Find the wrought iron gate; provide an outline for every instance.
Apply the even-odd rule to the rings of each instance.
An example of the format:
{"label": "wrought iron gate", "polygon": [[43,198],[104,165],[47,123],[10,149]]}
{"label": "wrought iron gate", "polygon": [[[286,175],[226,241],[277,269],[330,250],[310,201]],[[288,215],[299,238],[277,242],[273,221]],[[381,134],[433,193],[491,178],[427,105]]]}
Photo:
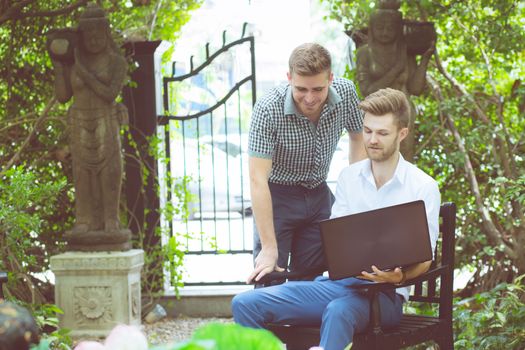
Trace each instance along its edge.
{"label": "wrought iron gate", "polygon": [[185,189],[190,191],[189,214],[187,220],[179,216],[164,222],[172,236],[176,235],[180,245],[183,239],[187,257],[200,257],[202,262],[193,265],[215,272],[216,280],[184,281],[185,285],[227,285],[240,284],[245,275],[238,273],[229,277],[221,277],[217,272],[222,268],[215,262],[226,257],[231,257],[227,265],[238,266],[240,261],[234,257],[244,255],[244,263],[251,267],[252,239],[253,226],[251,215],[247,155],[247,134],[250,115],[256,96],[254,37],[245,35],[248,25],[244,24],[240,39],[227,43],[225,31],[222,36],[222,46],[210,54],[210,43],[206,44],[203,63],[195,67],[191,56],[189,67],[184,73],[179,73],[179,63],[172,62],[171,76],[163,77],[163,115],[159,115],[159,131],[164,141],[166,155],[165,172],[186,185],[181,187],[170,186],[166,188],[180,188],[183,192],[166,191],[165,198],[161,198],[161,205],[177,205]]}

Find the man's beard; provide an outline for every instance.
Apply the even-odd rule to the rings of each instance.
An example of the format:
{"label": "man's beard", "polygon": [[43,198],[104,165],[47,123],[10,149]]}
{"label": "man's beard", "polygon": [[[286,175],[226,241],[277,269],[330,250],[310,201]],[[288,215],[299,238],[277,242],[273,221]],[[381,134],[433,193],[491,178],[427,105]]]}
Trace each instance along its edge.
{"label": "man's beard", "polygon": [[398,137],[397,135],[396,137],[392,142],[388,148],[383,147],[380,153],[375,152],[371,152],[367,146],[366,148],[366,152],[370,160],[378,162],[382,162],[388,160],[397,151]]}

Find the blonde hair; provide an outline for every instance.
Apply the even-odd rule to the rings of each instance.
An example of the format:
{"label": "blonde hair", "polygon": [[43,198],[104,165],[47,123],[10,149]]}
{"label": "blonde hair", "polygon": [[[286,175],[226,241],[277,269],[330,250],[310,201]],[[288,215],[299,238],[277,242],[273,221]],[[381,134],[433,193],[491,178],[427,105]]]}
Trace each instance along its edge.
{"label": "blonde hair", "polygon": [[372,114],[376,116],[381,116],[389,113],[393,114],[399,128],[404,128],[409,126],[410,122],[410,116],[411,112],[410,104],[406,95],[406,94],[401,91],[390,88],[384,88],[386,89],[381,89],[367,96],[364,100],[359,103],[359,107],[363,112]]}
{"label": "blonde hair", "polygon": [[289,73],[291,74],[295,73],[304,76],[312,76],[324,72],[331,72],[331,57],[329,51],[321,45],[314,43],[305,43],[295,48],[291,54],[289,60]]}

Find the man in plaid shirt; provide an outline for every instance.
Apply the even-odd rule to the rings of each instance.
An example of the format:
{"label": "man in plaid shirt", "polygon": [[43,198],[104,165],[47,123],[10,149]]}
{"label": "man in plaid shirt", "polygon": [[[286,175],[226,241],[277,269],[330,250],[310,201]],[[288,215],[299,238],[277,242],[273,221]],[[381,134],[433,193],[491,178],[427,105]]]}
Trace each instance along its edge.
{"label": "man in plaid shirt", "polygon": [[323,46],[313,43],[306,43],[294,49],[289,60],[288,84],[273,89],[256,103],[251,120],[248,149],[252,206],[255,220],[254,241],[255,268],[247,279],[247,283],[256,282],[263,276],[275,270],[280,271],[286,268],[297,271],[325,266],[319,227],[319,221],[329,218],[333,196],[326,182],[329,166],[340,137],[345,129],[349,132],[350,139],[349,162],[353,163],[366,157],[362,139],[362,114],[358,108],[358,99],[353,82],[346,79],[333,77],[330,54]]}

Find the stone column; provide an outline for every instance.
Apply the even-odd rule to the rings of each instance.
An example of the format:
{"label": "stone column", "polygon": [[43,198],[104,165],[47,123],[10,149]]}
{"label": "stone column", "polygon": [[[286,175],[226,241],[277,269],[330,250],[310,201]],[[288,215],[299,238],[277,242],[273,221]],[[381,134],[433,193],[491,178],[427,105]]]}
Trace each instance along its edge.
{"label": "stone column", "polygon": [[141,299],[140,272],[144,262],[144,252],[140,250],[130,250],[123,252],[69,252],[51,257],[50,263],[51,269],[55,275],[55,302],[65,313],[59,317],[59,327],[72,329],[72,335],[76,337],[105,337],[116,324],[141,325]]}

